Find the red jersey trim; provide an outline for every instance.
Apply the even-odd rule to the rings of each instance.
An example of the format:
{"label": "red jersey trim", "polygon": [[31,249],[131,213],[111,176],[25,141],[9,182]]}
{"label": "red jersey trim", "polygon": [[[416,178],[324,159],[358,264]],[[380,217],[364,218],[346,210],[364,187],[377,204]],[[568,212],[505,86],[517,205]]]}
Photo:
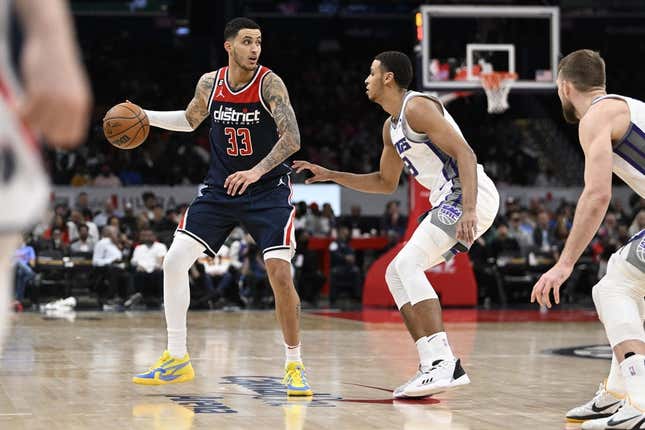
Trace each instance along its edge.
{"label": "red jersey trim", "polygon": [[[20,118],[16,118],[23,138],[28,145],[34,152],[38,153],[39,147],[34,134]],[[15,102],[12,94],[9,87],[6,83],[1,74],[0,77],[0,95],[11,108],[15,108]]]}
{"label": "red jersey trim", "polygon": [[236,96],[242,93],[253,86],[257,78],[261,73],[262,69],[267,69],[263,66],[259,65],[254,74],[251,80],[247,84],[237,91],[233,91],[230,87],[228,83],[228,65],[225,69],[224,76],[224,81],[227,89],[231,95]]}

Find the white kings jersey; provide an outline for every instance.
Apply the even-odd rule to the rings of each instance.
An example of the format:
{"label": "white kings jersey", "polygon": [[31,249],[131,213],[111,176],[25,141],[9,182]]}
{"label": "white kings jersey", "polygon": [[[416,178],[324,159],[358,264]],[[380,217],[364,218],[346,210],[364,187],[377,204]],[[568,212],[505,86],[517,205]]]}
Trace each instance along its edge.
{"label": "white kings jersey", "polygon": [[624,136],[616,142],[612,142],[613,150],[613,157],[612,170],[619,177],[633,190],[642,197],[645,198],[645,103],[639,100],[614,94],[604,95],[593,100],[592,105],[604,99],[610,98],[623,100],[627,103],[630,113],[630,125]]}
{"label": "white kings jersey", "polygon": [[21,92],[11,64],[9,33],[9,0],[0,0],[0,203],[2,207],[0,211],[0,233],[19,232],[40,220],[47,206],[49,194],[48,181],[41,162],[38,145],[31,133],[21,121],[16,113],[17,98]]}
{"label": "white kings jersey", "polygon": [[[463,139],[463,135],[457,124],[438,99],[432,96],[413,91],[408,91],[404,98],[399,121],[391,120],[390,134],[391,140],[397,152],[410,172],[421,185],[430,190],[430,201],[433,207],[438,206],[448,194],[457,194],[460,204],[461,186],[456,160],[450,157],[432,142],[427,135],[412,130],[407,123],[405,116],[405,108],[408,101],[414,97],[426,97],[441,106],[443,115],[448,122]],[[491,181],[486,175],[482,166],[477,164],[478,185],[480,189],[484,182],[488,185]]]}

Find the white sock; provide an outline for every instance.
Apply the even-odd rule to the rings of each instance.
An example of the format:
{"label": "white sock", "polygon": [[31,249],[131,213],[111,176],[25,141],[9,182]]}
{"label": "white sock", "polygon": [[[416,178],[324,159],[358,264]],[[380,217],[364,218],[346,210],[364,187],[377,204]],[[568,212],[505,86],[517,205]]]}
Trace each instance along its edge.
{"label": "white sock", "polygon": [[625,384],[620,367],[620,364],[616,358],[614,353],[612,356],[611,365],[609,375],[606,382],[606,390],[619,395],[624,396],[626,392]]}
{"label": "white sock", "polygon": [[298,345],[294,346],[290,346],[285,343],[286,365],[290,362],[302,362],[301,355],[301,347],[300,342]]}
{"label": "white sock", "polygon": [[424,356],[421,358],[421,349],[419,349],[420,353],[420,358],[423,365],[432,364],[433,361],[440,360],[454,360],[455,358],[448,342],[447,335],[445,332],[439,332],[432,335],[424,337],[426,345],[422,348]]}
{"label": "white sock", "polygon": [[204,247],[195,240],[178,231],[164,260],[164,308],[166,320],[168,337],[167,349],[171,356],[177,358],[182,358],[187,354],[186,339],[187,335],[186,322],[186,316],[190,301],[189,279],[188,271],[197,258],[203,253]]}
{"label": "white sock", "polygon": [[625,359],[620,365],[620,366],[629,398],[632,405],[642,410],[645,410],[645,355],[639,354],[635,354]]}
{"label": "white sock", "polygon": [[434,360],[432,353],[432,349],[428,342],[428,338],[424,336],[420,338],[415,342],[417,349],[420,363],[422,367],[427,367],[431,366],[431,365]]}

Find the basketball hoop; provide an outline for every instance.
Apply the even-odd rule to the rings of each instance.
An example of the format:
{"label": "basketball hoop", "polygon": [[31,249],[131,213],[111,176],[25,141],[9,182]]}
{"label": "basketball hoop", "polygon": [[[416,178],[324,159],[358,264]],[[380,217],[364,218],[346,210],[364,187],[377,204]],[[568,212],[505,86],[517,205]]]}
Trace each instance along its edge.
{"label": "basketball hoop", "polygon": [[502,113],[509,108],[508,101],[508,95],[512,86],[517,79],[517,74],[512,72],[493,72],[489,73],[480,73],[479,77],[486,94],[488,102],[488,113],[494,114],[498,113]]}

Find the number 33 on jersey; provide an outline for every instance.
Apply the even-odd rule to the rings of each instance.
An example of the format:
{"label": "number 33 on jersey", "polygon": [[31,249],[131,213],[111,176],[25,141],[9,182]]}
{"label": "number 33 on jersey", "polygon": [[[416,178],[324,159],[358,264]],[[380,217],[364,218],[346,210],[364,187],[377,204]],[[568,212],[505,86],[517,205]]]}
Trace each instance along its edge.
{"label": "number 33 on jersey", "polygon": [[[211,121],[211,129],[209,137],[212,153],[211,164],[205,183],[212,186],[221,186],[229,175],[237,171],[249,170],[262,160],[273,148],[279,137],[267,103],[262,98],[262,81],[272,71],[264,66],[258,66],[252,79],[243,87],[233,91],[230,87],[228,77],[228,67],[218,69],[209,100],[209,110]],[[279,165],[272,171],[267,173],[265,178],[282,175],[290,171],[289,166]]]}

